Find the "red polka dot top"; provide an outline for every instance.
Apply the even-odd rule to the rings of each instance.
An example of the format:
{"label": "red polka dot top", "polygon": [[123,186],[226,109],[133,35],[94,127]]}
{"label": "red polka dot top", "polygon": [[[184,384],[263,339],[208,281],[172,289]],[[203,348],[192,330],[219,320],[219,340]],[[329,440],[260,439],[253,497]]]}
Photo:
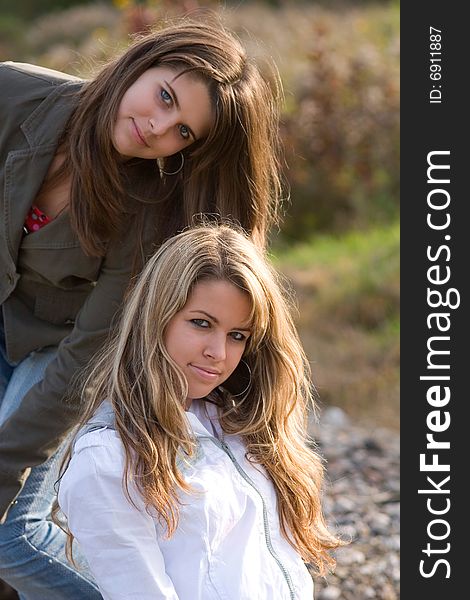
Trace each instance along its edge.
{"label": "red polka dot top", "polygon": [[23,229],[24,229],[25,234],[32,233],[38,230],[46,225],[52,221],[48,216],[35,206],[33,205],[29,211],[26,217]]}

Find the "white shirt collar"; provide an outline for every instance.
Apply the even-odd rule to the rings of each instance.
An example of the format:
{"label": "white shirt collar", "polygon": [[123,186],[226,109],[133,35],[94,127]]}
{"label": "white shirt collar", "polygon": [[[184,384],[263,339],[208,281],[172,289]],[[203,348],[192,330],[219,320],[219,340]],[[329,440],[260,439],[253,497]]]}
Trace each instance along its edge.
{"label": "white shirt collar", "polygon": [[223,432],[220,426],[218,416],[217,406],[211,403],[199,399],[195,399],[186,413],[190,426],[194,434],[215,437],[221,439],[223,436]]}

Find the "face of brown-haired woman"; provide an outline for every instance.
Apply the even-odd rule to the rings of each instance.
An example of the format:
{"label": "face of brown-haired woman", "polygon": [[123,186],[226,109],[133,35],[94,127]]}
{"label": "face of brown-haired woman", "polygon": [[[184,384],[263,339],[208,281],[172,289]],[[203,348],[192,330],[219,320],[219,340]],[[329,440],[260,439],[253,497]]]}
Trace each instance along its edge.
{"label": "face of brown-haired woman", "polygon": [[213,121],[213,113],[207,85],[199,79],[188,73],[179,76],[179,71],[164,66],[148,68],[127,90],[120,103],[113,133],[113,144],[118,153],[125,159],[135,157],[147,159],[155,159],[170,156],[182,150],[198,140],[207,136]]}

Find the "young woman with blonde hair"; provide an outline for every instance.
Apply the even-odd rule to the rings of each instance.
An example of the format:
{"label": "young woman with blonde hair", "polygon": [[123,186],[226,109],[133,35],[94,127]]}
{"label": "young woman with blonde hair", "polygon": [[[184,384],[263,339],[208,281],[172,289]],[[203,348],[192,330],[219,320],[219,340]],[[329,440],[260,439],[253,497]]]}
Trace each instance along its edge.
{"label": "young woman with blonde hair", "polygon": [[127,299],[120,322],[104,350],[97,357],[77,391],[85,408],[77,433],[67,452],[59,487],[55,519],[66,518],[69,557],[75,537],[106,600],[149,599],[209,600],[213,598],[275,600],[313,598],[312,580],[304,561],[321,574],[335,563],[328,552],[342,543],[325,526],[320,499],[323,466],[307,437],[307,410],[314,407],[308,364],[291,317],[289,302],[264,256],[245,235],[225,225],[201,225],[169,239],[149,261]]}
{"label": "young woman with blonde hair", "polygon": [[0,63],[0,111],[2,118],[0,138],[0,376],[0,577],[18,590],[23,598],[49,600],[99,598],[98,589],[85,573],[71,569],[64,556],[65,536],[49,519],[59,455],[56,450],[78,419],[78,405],[63,401],[74,376],[103,343],[129,281],[159,244],[189,224],[194,213],[211,214],[213,219],[230,218],[242,225],[260,247],[265,244],[268,227],[275,219],[279,198],[278,139],[279,91],[268,84],[236,38],[206,14],[204,22],[185,20],[142,36],[88,82],[40,67],[16,63]]}

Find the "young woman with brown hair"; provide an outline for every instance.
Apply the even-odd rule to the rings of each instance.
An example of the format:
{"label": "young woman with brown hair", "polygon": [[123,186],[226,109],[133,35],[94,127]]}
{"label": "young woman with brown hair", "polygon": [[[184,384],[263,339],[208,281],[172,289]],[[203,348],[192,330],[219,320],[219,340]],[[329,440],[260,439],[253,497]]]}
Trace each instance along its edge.
{"label": "young woman with brown hair", "polygon": [[187,225],[197,212],[233,220],[241,224],[259,246],[264,246],[269,225],[275,220],[279,198],[278,137],[279,91],[267,83],[235,37],[217,23],[184,21],[144,36],[87,82],[42,68],[16,63],[1,63],[0,200],[2,218],[0,240],[0,520],[0,576],[28,599],[99,598],[97,588],[87,575],[73,570],[64,561],[64,535],[49,519],[60,445],[78,419],[79,406],[64,400],[71,381],[105,340],[132,274],[138,272],[154,248]]}

